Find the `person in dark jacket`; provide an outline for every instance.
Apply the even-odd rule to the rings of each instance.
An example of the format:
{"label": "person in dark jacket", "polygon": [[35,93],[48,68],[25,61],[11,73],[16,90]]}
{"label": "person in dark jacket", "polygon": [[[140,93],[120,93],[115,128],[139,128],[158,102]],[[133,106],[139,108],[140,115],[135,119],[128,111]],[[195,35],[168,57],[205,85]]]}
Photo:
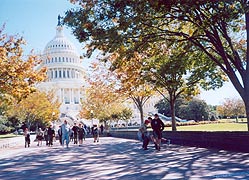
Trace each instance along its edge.
{"label": "person in dark jacket", "polygon": [[48,129],[48,146],[52,146],[53,144],[53,139],[55,136],[55,132],[52,125],[50,125],[50,127]]}
{"label": "person in dark jacket", "polygon": [[83,139],[85,135],[86,131],[80,122],[78,129],[78,134],[79,146],[82,146],[83,142]]}
{"label": "person in dark jacket", "polygon": [[155,113],[154,118],[151,122],[151,126],[153,130],[153,139],[155,146],[155,147],[159,152],[160,150],[160,148],[162,136],[162,132],[164,129],[164,124],[160,118],[159,117],[157,113],[156,115]]}
{"label": "person in dark jacket", "polygon": [[28,128],[26,124],[24,123],[26,122],[22,122],[22,124],[21,128],[23,131],[24,133],[27,127]]}
{"label": "person in dark jacket", "polygon": [[62,137],[61,126],[59,126],[58,132],[58,136],[60,144],[61,146],[62,144]]}
{"label": "person in dark jacket", "polygon": [[92,130],[93,137],[94,139],[94,143],[97,142],[99,142],[99,129],[97,125],[93,125]]}
{"label": "person in dark jacket", "polygon": [[74,144],[78,144],[77,140],[78,138],[78,127],[75,122],[74,125],[72,128],[73,134]]}

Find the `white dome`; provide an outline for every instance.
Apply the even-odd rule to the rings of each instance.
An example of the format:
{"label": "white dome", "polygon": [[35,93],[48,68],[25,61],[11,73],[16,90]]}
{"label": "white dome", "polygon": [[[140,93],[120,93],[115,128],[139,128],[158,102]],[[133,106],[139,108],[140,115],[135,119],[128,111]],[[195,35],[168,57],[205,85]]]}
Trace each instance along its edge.
{"label": "white dome", "polygon": [[46,81],[40,84],[39,87],[42,90],[49,91],[52,89],[54,90],[58,99],[61,103],[60,110],[61,115],[65,115],[73,117],[75,119],[81,108],[81,100],[84,96],[85,93],[83,87],[85,83],[84,77],[85,71],[82,64],[82,60],[77,52],[75,47],[63,34],[63,27],[58,23],[56,30],[56,34],[54,38],[49,42],[47,44],[41,57],[43,61],[41,67],[47,67],[47,77]]}
{"label": "white dome", "polygon": [[56,31],[56,35],[45,47],[43,54],[45,55],[49,55],[55,53],[61,53],[59,52],[74,54],[74,55],[79,57],[79,55],[75,47],[64,35],[62,31],[63,31],[63,27],[61,26],[57,26]]}

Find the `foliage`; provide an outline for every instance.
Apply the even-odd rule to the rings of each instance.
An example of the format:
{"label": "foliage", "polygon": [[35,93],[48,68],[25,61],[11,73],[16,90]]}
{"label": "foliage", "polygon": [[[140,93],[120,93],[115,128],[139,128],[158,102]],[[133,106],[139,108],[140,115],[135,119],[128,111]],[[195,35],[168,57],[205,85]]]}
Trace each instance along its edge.
{"label": "foliage", "polygon": [[227,98],[222,104],[223,105],[218,106],[217,109],[217,110],[220,115],[220,116],[225,117],[234,117],[238,118],[240,116],[245,116],[245,107],[242,100],[240,99],[233,98],[231,99]]}
{"label": "foliage", "polygon": [[[170,103],[164,99],[161,99],[157,104],[156,102],[155,107],[158,111],[160,113],[166,116],[171,116],[171,110]],[[177,117],[184,118],[180,115],[183,114],[185,113],[181,113],[184,111],[183,110],[187,109],[188,101],[189,100],[187,100],[180,96],[180,97],[177,98],[175,104],[175,114]]]}
{"label": "foliage", "polygon": [[0,134],[6,133],[11,131],[12,129],[13,131],[13,127],[8,126],[8,121],[7,117],[1,115],[0,118]]}
{"label": "foliage", "polygon": [[189,114],[188,118],[191,119],[198,121],[209,120],[209,108],[207,104],[202,100],[197,99],[193,99],[190,103],[189,101],[187,112],[188,110]]}
{"label": "foliage", "polygon": [[20,121],[25,122],[29,125],[27,126],[32,126],[36,127],[38,126],[42,127],[48,125],[50,122],[55,120],[59,118],[59,110],[60,104],[58,100],[56,99],[54,94],[52,91],[47,94],[44,92],[41,92],[37,91],[29,95],[24,99],[18,103],[13,104],[12,108],[9,109],[7,113],[9,117],[15,117],[19,119]]}
{"label": "foliage", "polygon": [[[190,99],[192,100],[187,100],[182,97],[180,97],[176,99],[176,107],[175,105],[176,111],[176,116],[182,119],[192,120],[199,121],[204,120],[208,120],[209,118],[209,111],[210,113],[209,106],[202,100],[200,100],[196,98]],[[158,112],[167,116],[171,117],[171,110],[169,102],[168,102],[163,99],[159,101],[155,106],[158,110]]]}
{"label": "foliage", "polygon": [[[99,3],[81,9],[81,17],[84,16],[80,23],[90,24],[91,28],[78,27],[74,22],[79,18],[75,11],[68,11],[65,21],[69,26],[73,26],[76,36],[85,40],[90,40],[88,34],[95,38],[90,41],[89,52],[97,48],[107,53],[114,53],[115,61],[112,63],[115,69],[121,69],[134,66],[133,68],[135,76],[129,76],[130,74],[126,73],[125,76],[129,83],[136,87],[142,83],[140,82],[148,82],[151,84],[165,97],[165,92],[169,93],[169,101],[171,105],[172,129],[176,130],[175,115],[174,109],[175,103],[175,99],[181,94],[190,95],[194,95],[198,93],[198,88],[197,83],[200,83],[207,88],[210,86],[220,86],[220,82],[222,82],[222,73],[216,69],[214,63],[207,64],[207,56],[191,46],[191,44],[184,42],[179,42],[179,39],[172,39],[168,41],[165,40],[166,35],[162,35],[163,41],[159,39],[154,39],[154,41],[147,41],[147,37],[143,36],[143,32],[135,27],[139,26],[139,22],[128,21],[128,26],[134,23],[134,28],[123,29],[126,24],[123,24],[122,18],[129,14],[117,14],[120,9],[119,8],[129,11],[130,6],[136,10],[139,10],[131,4],[119,4],[119,2],[115,1],[108,5],[106,11],[92,11],[100,5],[106,4],[104,1],[98,1]],[[144,31],[151,34],[157,33],[157,30],[153,29],[146,30],[142,29]],[[212,71],[205,71],[207,66],[208,67],[212,68]],[[142,108],[139,108],[139,104],[137,103],[142,117]],[[87,12],[91,12],[91,15],[85,14]],[[81,29],[81,34],[76,32]],[[114,14],[106,14],[107,11]],[[145,17],[151,16],[156,17],[150,14]],[[115,17],[115,22],[110,22],[114,19]],[[129,12],[130,14],[134,15],[133,12]],[[117,34],[114,38],[113,33]],[[205,83],[204,79],[209,81]],[[91,4],[85,3],[86,6]],[[115,13],[112,8],[116,9]],[[122,71],[123,72],[131,72],[129,71]],[[99,16],[100,14],[104,19]],[[160,20],[156,23],[160,23]]]}
{"label": "foliage", "polygon": [[[230,80],[242,98],[245,104],[248,120],[249,120],[249,85],[248,73],[249,69],[248,63],[249,59],[248,54],[249,49],[247,49],[249,43],[246,38],[248,37],[249,29],[248,22],[249,24],[248,2],[244,0],[207,1],[183,1],[139,0],[135,1],[125,0],[97,0],[93,1],[83,0],[71,0],[71,2],[78,3],[82,8],[68,11],[64,20],[67,25],[72,27],[74,33],[81,42],[85,41],[89,42],[87,54],[89,57],[95,49],[101,50],[105,53],[114,53],[118,48],[125,47],[130,50],[125,52],[122,56],[130,56],[134,54],[130,52],[142,52],[148,49],[151,43],[163,42],[177,37],[179,41],[187,41],[202,51],[209,57],[210,63],[218,66],[226,75]],[[225,78],[224,74],[219,74],[222,76],[217,83],[207,86],[203,85],[204,88],[215,88],[221,86]],[[209,79],[216,78],[215,72]],[[214,68],[206,68],[212,71]]]}
{"label": "foliage", "polygon": [[[137,53],[135,53],[133,57],[131,59],[127,59],[127,57],[120,58],[119,53],[117,52],[111,55],[106,61],[111,63],[109,70],[112,71],[115,75],[117,80],[120,82],[118,90],[117,90],[119,94],[124,94],[122,95],[126,96],[132,100],[138,109],[140,113],[140,115],[141,125],[144,121],[144,118],[143,107],[150,97],[154,94],[155,94],[153,87],[147,83],[146,82],[143,73],[145,64],[144,61],[144,57],[143,57]],[[120,51],[123,51],[125,49],[120,48]]]}
{"label": "foliage", "polygon": [[35,85],[36,83],[45,80],[45,75],[46,69],[43,68],[38,71],[35,70],[35,67],[41,62],[36,55],[29,55],[25,61],[24,59],[22,46],[26,42],[21,38],[17,36],[9,36],[3,33],[4,26],[0,31],[0,99],[10,101],[14,98],[19,101],[28,96],[28,95],[36,90]]}
{"label": "foliage", "polygon": [[101,121],[106,122],[111,119],[124,118],[127,114],[127,108],[123,105],[124,97],[116,91],[118,85],[116,83],[115,78],[105,65],[106,64],[100,63],[93,63],[91,67],[92,68],[92,72],[87,81],[89,85],[86,89],[86,97],[82,101],[82,109],[80,113],[81,118],[89,119],[93,118],[97,118]]}
{"label": "foliage", "polygon": [[[188,44],[180,43],[175,43],[168,47],[169,53],[163,53],[158,52],[147,63],[150,64],[149,69],[145,69],[145,73],[147,77],[148,82],[152,83],[163,96],[170,104],[171,109],[172,125],[172,129],[176,131],[175,108],[175,101],[180,95],[184,96],[188,98],[199,93],[198,85],[199,81],[206,77],[200,76],[196,76],[198,69],[199,71],[199,66],[194,66],[189,60],[193,61],[194,56],[190,55],[191,49]],[[165,90],[169,96],[164,95]]]}

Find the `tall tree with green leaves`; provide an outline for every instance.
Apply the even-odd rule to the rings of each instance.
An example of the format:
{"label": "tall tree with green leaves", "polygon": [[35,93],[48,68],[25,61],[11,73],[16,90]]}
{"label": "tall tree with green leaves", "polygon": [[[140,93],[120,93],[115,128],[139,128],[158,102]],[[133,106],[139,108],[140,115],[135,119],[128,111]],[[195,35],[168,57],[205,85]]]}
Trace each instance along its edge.
{"label": "tall tree with green leaves", "polygon": [[[207,105],[205,101],[199,99],[194,97],[193,99],[189,100],[179,97],[181,98],[177,98],[176,103],[176,116],[182,119],[194,120],[198,121],[205,120],[209,120],[210,107]],[[165,102],[165,100],[163,99],[156,104],[156,108],[157,108],[159,112],[167,116],[169,116],[171,115],[170,111],[170,106],[169,102]]]}
{"label": "tall tree with green leaves", "polygon": [[[245,104],[248,128],[249,131],[249,80],[248,76],[249,72],[249,4],[247,0],[201,1],[193,1],[171,0],[167,1],[155,0],[121,0],[98,0],[94,1],[82,0],[70,0],[74,3],[78,3],[82,8],[71,10],[66,13],[65,21],[67,25],[71,26],[76,37],[82,42],[89,41],[88,55],[90,55],[96,48],[106,53],[111,53],[121,46],[126,46],[132,51],[140,51],[147,48],[149,43],[161,41],[177,37],[182,41],[188,41],[205,53],[210,58],[210,63],[214,63],[224,72],[240,95]],[[211,86],[213,89],[217,86]]]}
{"label": "tall tree with green leaves", "polygon": [[[172,130],[176,132],[175,106],[176,100],[181,96],[187,99],[191,99],[192,96],[199,94],[199,85],[216,84],[218,86],[223,74],[219,69],[215,69],[215,66],[212,64],[207,65],[207,58],[204,53],[195,49],[187,43],[183,42],[173,42],[172,44],[168,43],[168,47],[166,50],[169,52],[163,52],[162,48],[151,48],[152,50],[146,53],[153,57],[148,59],[146,63],[148,68],[145,68],[144,71],[147,81],[154,85],[157,90],[170,104],[171,110],[172,126]],[[213,71],[209,71],[208,68],[213,68]],[[210,78],[211,75],[214,78]],[[212,79],[212,82],[209,81]]]}

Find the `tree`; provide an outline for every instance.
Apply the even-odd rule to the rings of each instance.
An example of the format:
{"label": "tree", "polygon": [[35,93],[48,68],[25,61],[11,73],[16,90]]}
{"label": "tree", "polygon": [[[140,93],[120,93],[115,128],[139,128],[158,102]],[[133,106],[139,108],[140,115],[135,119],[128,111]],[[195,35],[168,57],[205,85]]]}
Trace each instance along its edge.
{"label": "tree", "polygon": [[[98,48],[106,53],[111,53],[118,52],[120,61],[126,58],[128,62],[136,57],[136,51],[144,57],[141,59],[148,59],[149,66],[146,65],[144,69],[147,74],[147,80],[154,85],[161,94],[165,97],[164,92],[160,91],[160,87],[167,91],[165,92],[169,93],[169,101],[171,105],[172,130],[176,130],[175,116],[175,112],[174,108],[175,104],[175,100],[179,95],[184,93],[189,95],[197,93],[197,83],[201,83],[201,81],[209,75],[209,77],[213,76],[213,80],[216,78],[220,79],[214,84],[212,80],[208,83],[204,82],[206,88],[210,83],[211,86],[221,85],[222,74],[215,67],[213,63],[204,63],[201,59],[202,64],[197,61],[190,63],[189,58],[196,59],[195,55],[202,59],[204,56],[199,53],[198,54],[194,53],[196,51],[187,43],[174,43],[174,39],[168,42],[165,39],[166,35],[162,35],[161,37],[155,37],[154,41],[148,40],[149,37],[144,36],[144,31],[154,37],[158,31],[154,29],[145,30],[144,27],[148,25],[140,25],[139,17],[134,14],[133,9],[140,11],[132,3],[125,4],[115,1],[111,3],[106,0],[107,10],[95,13],[93,10],[106,2],[100,1],[94,5],[91,5],[85,2],[86,8],[80,10],[83,17],[84,17],[79,28],[74,22],[79,18],[77,11],[68,11],[65,20],[66,23],[74,28],[76,36],[81,40],[90,40],[89,50],[89,56],[95,48]],[[152,14],[146,14],[140,12],[152,21],[161,22],[154,19],[158,16],[148,17]],[[210,74],[208,73],[203,73],[207,68],[205,67],[209,67],[214,71]],[[187,51],[192,50],[194,55],[190,56]],[[189,78],[183,78],[186,76],[187,72],[191,74]],[[144,1],[139,5],[135,2],[133,3],[139,6],[144,5]],[[142,31],[137,29],[138,26],[143,27]],[[171,50],[172,57],[167,51]],[[83,24],[88,27],[81,28]],[[193,66],[198,67],[193,71]],[[155,22],[151,22],[151,26],[155,24]],[[95,38],[91,40],[90,36]],[[151,68],[154,72],[150,72]],[[202,71],[200,67],[204,68]],[[130,14],[133,19],[131,20]],[[81,33],[78,33],[80,29]]]}
{"label": "tree", "polygon": [[245,107],[242,100],[240,99],[233,98],[231,99],[227,98],[222,104],[218,109],[220,115],[221,113],[223,116],[230,117],[235,117],[237,121],[239,116],[244,116],[245,112]]}
{"label": "tree", "polygon": [[196,121],[203,121],[208,119],[209,117],[209,108],[205,101],[197,99],[193,99],[190,103],[189,101],[188,108],[188,115],[189,113],[188,119],[192,119]]}
{"label": "tree", "polygon": [[124,108],[122,112],[120,118],[125,121],[126,121],[132,117],[132,110],[128,108]]}
{"label": "tree", "polygon": [[[201,52],[193,48],[187,43],[174,42],[168,45],[167,52],[163,52],[160,48],[153,48],[153,52],[149,52],[150,56],[152,53],[152,57],[147,61],[149,69],[145,69],[145,73],[147,74],[147,81],[154,85],[157,90],[170,104],[171,110],[172,126],[172,130],[176,131],[175,107],[176,99],[180,96],[190,99],[190,97],[199,93],[199,84],[203,85],[210,84],[210,79],[212,79],[211,84],[219,82],[222,77],[222,73],[219,73],[219,71],[208,71],[205,67],[215,68],[211,64],[207,65],[207,59],[205,55]],[[209,78],[214,72],[218,72],[213,78]],[[165,90],[169,96],[164,95]]]}
{"label": "tree", "polygon": [[9,117],[16,117],[22,121],[27,123],[28,127],[32,126],[37,128],[39,126],[43,127],[48,124],[57,119],[58,119],[59,115],[59,108],[61,104],[59,103],[58,99],[56,99],[54,94],[52,91],[47,94],[43,92],[36,91],[20,101],[15,104],[13,104],[11,108],[7,111]]}
{"label": "tree", "polygon": [[[122,95],[126,96],[132,100],[138,109],[140,113],[140,117],[141,123],[142,125],[144,121],[144,113],[143,108],[145,104],[149,99],[155,93],[152,86],[147,83],[143,77],[144,61],[143,57],[136,53],[135,54],[130,60],[125,57],[121,58],[119,57],[119,53],[113,53],[107,61],[110,62],[111,65],[109,69],[111,71],[115,74],[116,79],[120,82],[117,90],[119,94],[124,94]],[[122,48],[119,50],[122,51]]]}
{"label": "tree", "polygon": [[91,40],[89,47],[89,54],[98,47],[105,52],[111,52],[115,50],[117,46],[125,45],[129,46],[131,41],[136,43],[132,48],[137,50],[145,48],[148,42],[162,41],[176,36],[181,38],[182,41],[186,40],[190,42],[208,55],[210,59],[210,62],[214,63],[225,73],[240,95],[245,104],[248,128],[249,131],[249,79],[247,78],[249,73],[249,41],[247,41],[249,36],[249,17],[248,8],[249,4],[246,0],[204,1],[183,1],[179,0],[175,1],[147,0],[130,1],[126,0],[121,2],[117,0],[110,0],[104,1],[100,0],[93,3],[90,1],[78,1],[85,8],[73,11],[68,11],[65,20],[69,26],[73,27],[74,34],[82,41]]}
{"label": "tree", "polygon": [[0,115],[0,134],[6,133],[10,132],[13,128],[14,127],[8,126],[8,120],[6,116],[4,116]]}
{"label": "tree", "polygon": [[[176,99],[176,108],[175,106],[176,112],[176,116],[182,119],[197,120],[195,121],[206,120],[210,117],[208,117],[209,113],[209,106],[202,100],[200,100],[196,98],[190,99],[192,100],[187,100],[184,98],[181,97]],[[156,106],[159,112],[164,112],[168,111],[168,112],[164,115],[169,116],[172,114],[169,112],[170,110],[170,105],[169,103],[164,101],[165,100],[161,100]],[[166,110],[165,108],[166,106]]]}
{"label": "tree", "polygon": [[22,46],[25,42],[22,37],[14,36],[8,36],[7,34],[3,34],[4,26],[0,31],[0,99],[5,100],[12,101],[12,97],[20,101],[36,90],[35,85],[39,82],[44,80],[46,76],[46,70],[47,69],[43,68],[37,71],[35,67],[41,62],[37,56],[33,55],[29,55],[25,61],[24,59]]}
{"label": "tree", "polygon": [[127,109],[124,105],[124,97],[116,91],[118,87],[117,81],[113,75],[108,69],[105,64],[99,62],[97,63],[92,63],[91,70],[92,68],[91,76],[87,77],[88,86],[86,89],[86,97],[82,101],[82,109],[80,113],[81,118],[90,119],[94,117],[105,123],[110,120],[120,118],[124,116],[123,112]]}

